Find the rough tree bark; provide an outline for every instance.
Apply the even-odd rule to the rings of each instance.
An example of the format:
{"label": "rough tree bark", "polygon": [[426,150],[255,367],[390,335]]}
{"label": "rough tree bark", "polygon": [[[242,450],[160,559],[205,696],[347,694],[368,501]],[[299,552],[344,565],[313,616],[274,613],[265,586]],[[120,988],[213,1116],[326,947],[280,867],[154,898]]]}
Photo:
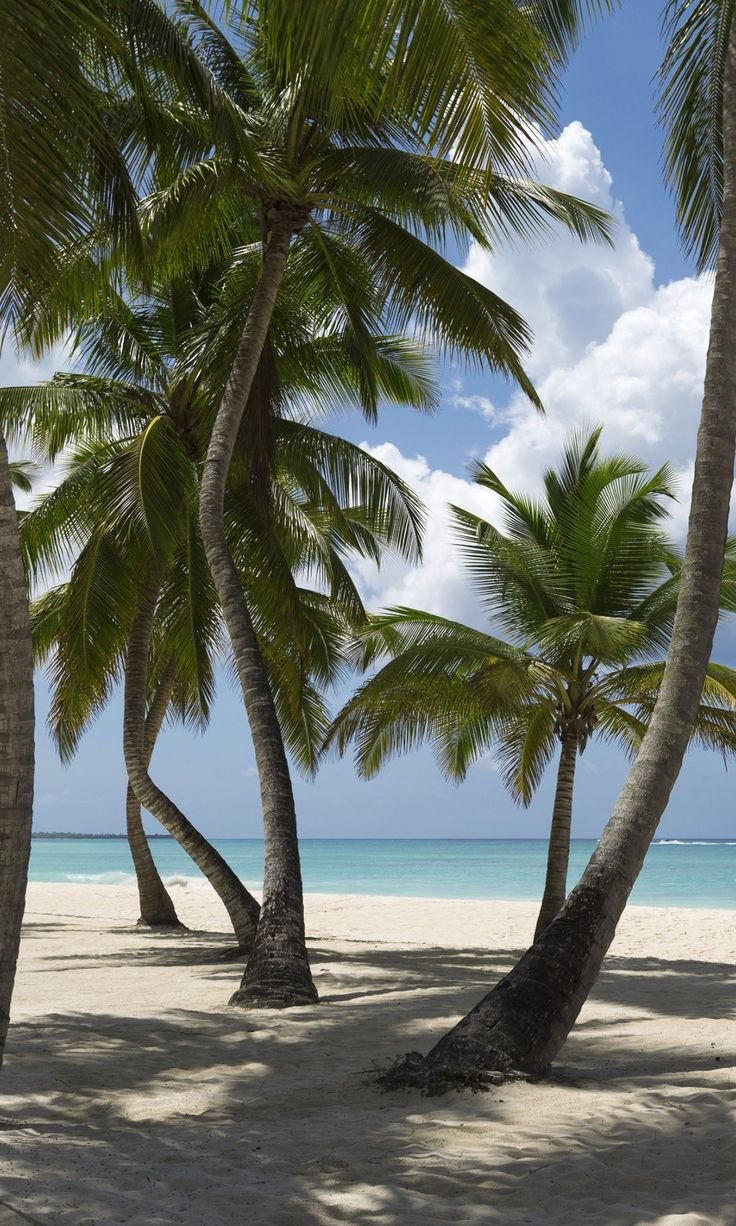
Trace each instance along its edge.
{"label": "rough tree bark", "polygon": [[288,762],[274,701],[241,579],[227,547],[224,520],[224,495],[229,468],[244,410],[257,368],[288,257],[291,236],[307,220],[303,210],[287,205],[270,210],[266,221],[271,231],[265,246],[261,274],[211,436],[203,474],[200,497],[200,527],[207,558],[227,626],[251,732],[259,777],[265,844],[263,903],[257,935],[240,990],[232,998],[231,1003],[251,1007],[281,1007],[312,1004],[317,1000],[306,951],[302,886],[295,807]]}
{"label": "rough tree bark", "polygon": [[[127,835],[135,870],[139,896],[140,916],[137,924],[149,927],[184,928],[183,924],[179,921],[174,904],[158,872],[142,822],[141,806],[129,782],[126,791],[126,817]],[[174,668],[172,660],[165,669],[149,706],[145,721],[144,744],[147,768],[149,767],[154,748],[164,720],[174,686]]]}
{"label": "rough tree bark", "polygon": [[569,860],[574,783],[578,751],[576,730],[567,728],[563,731],[548,849],[545,885],[534,936],[535,941],[561,910],[567,895],[567,880]]}
{"label": "rough tree bark", "polygon": [[25,578],[18,541],[17,522],[4,439],[0,438],[0,589],[3,603],[0,618],[0,1067],[4,1056],[25,900],[32,820],[34,760],[34,704],[31,636]]}
{"label": "rough tree bark", "polygon": [[173,802],[154,782],[149,775],[145,739],[146,707],[151,633],[158,592],[153,584],[142,592],[140,608],[129,635],[126,659],[124,697],[124,752],[129,781],[139,802],[172,834],[204,874],[223,902],[233,925],[239,950],[249,951],[253,943],[259,916],[259,905],[223,858],[187,819]]}
{"label": "rough tree bark", "polygon": [[594,983],[679,772],[697,710],[717,622],[736,442],[736,109],[736,21],[730,31],[724,91],[724,195],[701,420],[699,428],[688,535],[679,600],[663,684],[643,743],[591,862],[558,916],[509,973],[425,1057],[411,1052],[384,1077],[389,1086],[417,1086],[432,1094],[455,1086],[481,1084],[491,1071],[544,1075],[566,1039]]}

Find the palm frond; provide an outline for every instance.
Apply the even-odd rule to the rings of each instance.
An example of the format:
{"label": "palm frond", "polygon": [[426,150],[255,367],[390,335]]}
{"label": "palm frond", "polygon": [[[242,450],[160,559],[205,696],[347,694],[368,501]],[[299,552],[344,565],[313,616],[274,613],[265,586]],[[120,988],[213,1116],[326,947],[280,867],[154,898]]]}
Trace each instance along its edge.
{"label": "palm frond", "polygon": [[675,198],[678,224],[687,253],[695,256],[699,271],[713,267],[718,251],[723,194],[723,86],[729,37],[734,11],[734,0],[669,0],[665,10],[665,34],[668,44],[659,75],[659,114],[665,130],[665,178]]}

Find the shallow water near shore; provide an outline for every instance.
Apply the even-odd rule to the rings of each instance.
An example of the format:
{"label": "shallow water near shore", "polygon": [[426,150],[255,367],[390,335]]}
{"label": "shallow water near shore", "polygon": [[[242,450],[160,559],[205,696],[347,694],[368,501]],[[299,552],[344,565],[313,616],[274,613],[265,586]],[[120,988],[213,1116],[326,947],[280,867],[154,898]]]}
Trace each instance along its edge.
{"label": "shallow water near shore", "polygon": [[[301,842],[304,883],[307,892],[330,894],[354,893],[373,895],[490,900],[534,900],[542,894],[547,843],[543,840],[306,839]],[[736,840],[662,840],[653,843],[631,901],[645,905],[736,909]],[[118,885],[132,879],[133,866],[125,839],[43,839],[34,839],[29,879],[40,882]],[[215,840],[214,844],[250,888],[258,889],[262,878],[263,841],[239,840]],[[150,843],[162,877],[171,884],[205,884],[200,873],[173,839],[157,838]],[[569,881],[571,886],[578,878],[596,846],[595,840],[573,840]]]}

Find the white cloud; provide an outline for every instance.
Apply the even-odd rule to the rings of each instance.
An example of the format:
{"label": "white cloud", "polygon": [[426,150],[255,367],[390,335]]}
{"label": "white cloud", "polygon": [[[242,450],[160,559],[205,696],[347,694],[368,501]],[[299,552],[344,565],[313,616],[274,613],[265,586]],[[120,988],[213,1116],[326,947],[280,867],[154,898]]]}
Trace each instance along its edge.
{"label": "white cloud", "polygon": [[488,421],[494,421],[498,415],[498,410],[493,401],[487,397],[479,394],[463,395],[455,393],[448,398],[448,402],[452,407],[465,409],[479,414]]}
{"label": "white cloud", "polygon": [[[0,386],[28,386],[48,380],[58,370],[69,366],[69,351],[65,345],[59,345],[48,353],[41,361],[36,361],[25,355],[20,355],[9,347],[0,352]],[[42,465],[34,479],[34,490],[30,496],[15,490],[15,502],[20,509],[28,509],[39,494],[46,492],[55,486],[57,481],[52,465]],[[33,459],[27,447],[17,444],[11,444],[9,448],[11,458],[15,460],[28,460]]]}
{"label": "white cloud", "polygon": [[430,468],[423,456],[407,458],[391,443],[365,448],[389,466],[416,491],[429,512],[424,545],[424,565],[408,567],[404,562],[391,558],[385,560],[379,572],[369,563],[360,564],[357,568],[370,607],[400,604],[434,611],[444,616],[482,623],[482,615],[468,588],[467,577],[460,562],[457,546],[453,539],[448,505],[452,502],[487,518],[493,515],[497,501],[492,493],[444,471]]}
{"label": "white cloud", "polygon": [[[486,451],[484,458],[511,488],[538,489],[542,472],[554,463],[571,426],[603,423],[604,447],[632,451],[654,466],[672,460],[678,475],[680,502],[673,509],[672,531],[685,534],[708,333],[712,287],[708,278],[686,278],[656,287],[653,264],[626,223],[622,206],[613,199],[611,178],[590,135],[579,123],[572,123],[556,141],[544,143],[545,164],[538,177],[614,211],[618,222],[615,248],[579,244],[564,235],[535,250],[501,251],[493,257],[473,249],[464,267],[520,309],[535,330],[536,341],[529,365],[547,412],[541,417],[518,392],[503,409],[454,385],[449,404],[474,409],[506,431]],[[431,470],[422,457],[407,458],[389,443],[374,450],[412,484],[429,508],[430,520],[422,568],[391,564],[378,576],[363,572],[372,606],[406,602],[447,615],[478,620],[478,608],[457,559],[445,505],[450,500],[493,519],[495,509],[493,496],[442,470]]]}
{"label": "white cloud", "polygon": [[589,344],[603,340],[621,313],[644,302],[653,291],[654,263],[644,254],[626,222],[621,204],[611,194],[612,181],[590,134],[579,122],[572,122],[555,141],[540,141],[536,170],[538,179],[556,188],[588,200],[611,212],[616,220],[615,245],[582,243],[557,228],[552,238],[527,247],[505,248],[492,255],[476,247],[472,248],[464,269],[515,306],[534,330],[535,341],[528,365],[535,379],[554,366],[570,364],[580,358]]}
{"label": "white cloud", "polygon": [[703,380],[712,287],[704,278],[687,278],[653,290],[646,303],[623,312],[602,342],[589,346],[582,358],[570,364],[555,366],[536,382],[547,411],[542,417],[519,395],[514,396],[507,413],[508,431],[487,453],[487,463],[498,468],[509,485],[528,486],[536,483],[542,471],[552,463],[569,428],[587,422],[605,425],[604,443],[610,448],[633,450],[653,464],[669,459],[682,468],[692,461]]}

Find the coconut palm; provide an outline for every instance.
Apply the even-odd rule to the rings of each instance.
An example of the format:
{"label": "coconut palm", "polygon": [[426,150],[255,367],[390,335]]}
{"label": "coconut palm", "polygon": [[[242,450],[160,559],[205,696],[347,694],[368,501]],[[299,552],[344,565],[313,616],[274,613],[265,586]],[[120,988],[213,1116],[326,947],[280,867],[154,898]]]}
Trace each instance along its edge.
{"label": "coconut palm", "polygon": [[[0,321],[4,329],[10,323],[30,279],[36,284],[43,279],[56,241],[76,236],[80,210],[81,167],[89,150],[89,139],[102,136],[98,110],[82,77],[77,41],[80,29],[91,31],[96,20],[92,7],[83,0],[73,0],[73,5],[33,0],[21,10],[10,0],[1,0],[0,14],[3,36],[0,51],[0,95],[3,117],[0,133],[3,171],[0,175],[0,210],[5,220],[0,241]],[[0,437],[0,577],[4,599],[0,628],[0,785],[0,896],[3,902],[0,923],[0,1064],[4,1055],[27,880],[33,794],[34,730],[31,642],[23,568],[18,547],[16,518],[5,441]],[[70,136],[64,117],[74,112],[79,124]]]}
{"label": "coconut palm", "polygon": [[[669,644],[680,579],[680,558],[660,528],[672,490],[668,467],[651,474],[641,462],[628,456],[601,457],[598,430],[571,438],[557,469],[546,472],[544,502],[511,492],[484,463],[473,464],[473,480],[499,497],[505,519],[502,532],[466,509],[453,508],[459,546],[487,612],[506,640],[428,613],[398,608],[372,619],[358,640],[364,668],[385,654],[392,660],[364,685],[336,718],[330,736],[342,753],[352,739],[360,774],[371,777],[391,755],[430,738],[442,769],[452,779],[463,780],[470,764],[487,753],[495,754],[507,787],[516,801],[529,805],[548,765],[557,753],[557,773],[544,892],[535,935],[539,935],[561,909],[566,895],[576,763],[591,738],[600,737],[634,754],[643,739],[663,676],[662,654]],[[728,754],[736,749],[736,672],[712,663],[691,738]],[[736,584],[729,580],[722,597],[731,608],[736,607]]]}
{"label": "coconut palm", "polygon": [[[53,459],[74,435],[86,434],[90,440],[73,455],[64,481],[23,522],[23,541],[34,577],[64,565],[69,549],[79,551],[70,583],[37,602],[38,656],[54,649],[51,724],[63,757],[71,754],[90,719],[104,705],[122,669],[126,677],[126,754],[131,782],[127,812],[144,922],[171,924],[176,918],[147,847],[136,802],[142,800],[192,854],[227,904],[241,948],[250,944],[258,906],[214,852],[151,780],[147,767],[169,701],[187,722],[202,723],[208,715],[219,622],[196,528],[197,473],[219,377],[217,356],[231,344],[233,273],[221,285],[216,275],[171,285],[133,305],[111,295],[104,315],[78,327],[77,343],[91,373],[59,376],[43,387],[0,390],[0,415],[6,428],[31,439],[38,449]],[[279,413],[340,392],[348,399],[360,393],[360,373],[354,370],[342,334],[316,341],[304,321],[304,303],[284,305],[272,322],[269,366],[259,381],[258,396],[267,399],[277,465],[275,473],[261,471],[258,440],[245,436],[231,472],[228,519],[232,553],[251,568],[247,583],[261,634],[272,642],[279,625],[283,641],[267,662],[288,744],[306,769],[312,769],[327,720],[307,674],[289,659],[299,650],[313,663],[321,655],[321,680],[326,684],[335,665],[324,655],[332,633],[316,596],[294,588],[294,572],[307,569],[331,588],[334,608],[353,620],[365,615],[340,553],[349,548],[376,558],[385,546],[415,557],[421,518],[414,497],[384,466],[356,447]],[[399,338],[375,337],[370,376],[382,394],[426,407],[432,401],[430,373],[420,354]],[[153,615],[160,593],[163,611],[162,665],[146,715],[147,675]],[[147,600],[134,612],[141,582],[154,555],[165,557],[170,578],[151,583]],[[179,366],[183,340],[194,336],[208,296],[225,298]],[[136,669],[123,669],[125,633]],[[242,293],[243,268],[236,267],[234,278]]]}
{"label": "coconut palm", "polygon": [[[213,127],[232,122],[225,103],[213,93],[211,78],[179,44],[174,49],[165,13],[155,0],[28,0],[20,6],[13,0],[0,0],[0,109],[0,209],[4,222],[0,236],[0,322],[3,338],[30,301],[40,301],[55,279],[59,250],[86,237],[93,228],[104,242],[124,241],[132,255],[140,250],[137,202],[130,165],[110,123],[110,103],[117,91],[140,97],[151,70],[161,90],[165,81],[183,80],[206,108]],[[0,551],[4,605],[0,625],[0,842],[0,895],[3,909],[0,924],[0,1063],[4,1052],[24,901],[30,843],[33,779],[33,700],[30,629],[5,444],[0,438]],[[144,107],[141,129],[145,145],[160,139],[155,109]]]}
{"label": "coconut palm", "polygon": [[[200,73],[177,41],[173,51],[165,12],[151,0],[106,5],[79,0],[28,0],[20,9],[14,0],[0,0],[3,37],[0,53],[0,88],[3,98],[2,212],[4,217],[0,279],[3,324],[29,299],[39,301],[52,280],[59,246],[88,232],[90,216],[106,235],[118,236],[128,228],[137,242],[129,178],[112,140],[108,105],[111,82],[131,81],[135,90],[146,81],[143,62],[149,44],[157,57],[155,79],[160,86],[165,69],[185,67],[208,101],[208,122],[223,119],[237,130],[241,161],[247,158],[247,137],[207,72]],[[576,0],[543,0],[523,8],[541,21],[544,37],[535,39],[511,21],[501,4],[481,6],[458,0],[451,13],[445,4],[395,5],[391,13],[378,3],[372,15],[343,0],[316,21],[318,5],[310,6],[310,20],[294,21],[293,6],[271,0],[263,29],[269,34],[269,56],[283,67],[312,63],[317,91],[329,80],[379,82],[383,93],[410,115],[410,128],[421,136],[443,118],[448,146],[485,155],[492,133],[496,144],[518,146],[518,115],[548,119],[550,87],[561,51],[579,16]],[[32,702],[29,636],[4,449],[0,444],[0,503],[6,508],[0,556],[9,559],[3,576],[8,605],[0,648],[4,769],[0,776],[13,781],[11,795],[0,795],[5,855],[1,893],[8,917],[2,931],[0,1006],[4,1044],[22,911],[30,834],[32,758]],[[100,89],[84,70],[90,48],[95,68],[112,52],[117,64]],[[134,40],[127,45],[115,23],[131,12],[135,18]],[[156,109],[146,104],[148,122]],[[409,27],[420,18],[422,29]]]}
{"label": "coconut palm", "polygon": [[666,130],[666,175],[676,194],[681,236],[702,270],[715,265],[714,295],[688,532],[676,615],[662,684],[642,746],[591,861],[560,913],[506,977],[423,1058],[414,1053],[397,1067],[392,1083],[428,1086],[437,1090],[479,1080],[488,1069],[518,1069],[538,1074],[545,1072],[565,1041],[595,981],[678,774],[701,699],[718,616],[736,445],[736,353],[732,341],[736,326],[736,46],[733,0],[675,0],[666,7],[670,37],[661,75],[661,107]]}
{"label": "coconut palm", "polygon": [[[584,238],[605,234],[606,222],[598,210],[528,181],[528,118],[541,117],[548,100],[543,78],[551,62],[538,26],[515,4],[498,5],[492,43],[480,48],[475,72],[468,73],[467,12],[455,22],[440,5],[422,6],[445,29],[445,53],[427,91],[413,75],[412,62],[425,75],[429,64],[415,41],[424,37],[424,18],[383,9],[372,27],[365,12],[341,3],[330,15],[331,70],[322,78],[300,35],[289,34],[293,46],[286,63],[271,41],[271,19],[278,26],[280,4],[257,6],[260,22],[216,21],[194,0],[174,6],[185,19],[187,36],[233,105],[240,107],[249,155],[255,143],[270,182],[253,182],[251,165],[242,168],[233,147],[210,149],[171,180],[165,170],[146,204],[149,232],[176,268],[231,234],[225,219],[238,218],[242,245],[258,252],[260,271],[209,443],[202,476],[200,516],[202,538],[229,636],[253,739],[260,780],[266,850],[263,916],[240,996],[242,1004],[306,1004],[317,999],[306,956],[294,801],[288,764],[243,588],[228,549],[223,514],[227,475],[274,308],[289,266],[304,267],[351,323],[358,361],[363,362],[364,318],[378,311],[384,331],[401,332],[408,323],[445,350],[511,375],[537,401],[520,360],[528,333],[513,309],[447,262],[440,249],[446,236],[490,246],[500,233],[529,234],[557,219]],[[452,78],[444,78],[445,60],[461,67]],[[328,330],[336,315],[333,307],[319,321]],[[309,18],[307,44],[318,33]],[[400,74],[394,56],[405,59]]]}

